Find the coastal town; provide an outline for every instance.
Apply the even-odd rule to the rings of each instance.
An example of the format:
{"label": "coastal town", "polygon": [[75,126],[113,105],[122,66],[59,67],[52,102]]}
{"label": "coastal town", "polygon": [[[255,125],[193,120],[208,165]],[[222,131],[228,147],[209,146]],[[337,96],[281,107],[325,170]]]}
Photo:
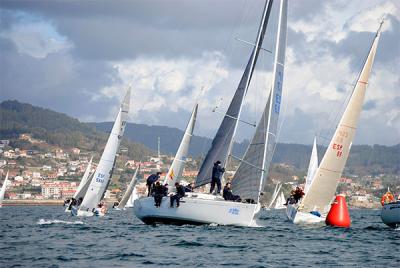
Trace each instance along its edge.
{"label": "coastal town", "polygon": [[[76,190],[91,157],[93,157],[94,163],[99,159],[99,152],[83,151],[78,148],[65,148],[55,145],[51,145],[42,140],[35,139],[30,134],[21,134],[18,138],[11,140],[0,140],[0,172],[2,181],[8,171],[10,180],[6,190],[4,203],[16,205],[21,204],[62,204],[64,200],[72,197]],[[117,159],[110,186],[105,195],[105,199],[111,202],[118,201],[126,188],[132,174],[140,164],[141,169],[138,182],[135,187],[138,195],[146,195],[146,189],[145,178],[154,173],[160,171],[165,175],[174,156],[162,155],[154,156],[150,155],[146,157],[147,161],[138,161],[134,159],[129,159],[127,155],[127,148],[121,147]],[[376,208],[380,206],[379,201],[382,193],[387,187],[385,178],[387,178],[386,174],[364,176],[350,175],[344,176],[340,179],[339,192],[345,194],[351,207],[366,208]],[[283,181],[287,193],[295,186],[304,187],[304,178],[300,177],[301,173],[283,179],[271,176],[271,180],[273,184]],[[182,176],[183,183],[188,183],[194,180],[197,174],[199,164],[197,160],[188,157],[186,167]],[[276,164],[277,167],[291,169],[286,163]],[[233,172],[228,171],[229,177],[233,176]],[[96,163],[91,168],[96,169]],[[392,179],[399,179],[397,175]],[[400,189],[392,189],[397,191]]]}

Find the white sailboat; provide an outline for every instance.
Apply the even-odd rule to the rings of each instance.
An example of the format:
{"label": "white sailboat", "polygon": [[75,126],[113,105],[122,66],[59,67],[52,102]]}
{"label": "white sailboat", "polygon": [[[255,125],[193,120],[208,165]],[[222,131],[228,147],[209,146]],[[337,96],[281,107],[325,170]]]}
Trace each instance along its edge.
{"label": "white sailboat", "polygon": [[367,85],[378,44],[381,33],[382,21],[371,46],[369,53],[346,108],[339,123],[322,160],[313,177],[313,180],[300,204],[288,204],[286,212],[289,219],[297,224],[316,224],[324,222],[337,188],[338,183],[348,157],[350,149],[355,133],[357,127],[357,123],[361,112]]}
{"label": "white sailboat", "polygon": [[[213,223],[225,225],[251,226],[254,222],[254,217],[261,207],[259,201],[261,191],[264,187],[275,144],[278,118],[282,96],[282,88],[286,43],[287,21],[287,0],[281,0],[279,7],[279,18],[275,56],[272,88],[264,112],[251,142],[235,174],[232,184],[233,192],[250,202],[239,202],[225,201],[222,197],[213,195],[193,192],[188,194],[182,200],[182,204],[177,208],[169,208],[169,203],[165,198],[160,208],[155,208],[153,200],[149,198],[136,200],[134,208],[136,216],[144,222],[149,224],[157,222],[170,223],[208,224]],[[225,166],[229,156],[240,115],[244,98],[247,92],[262,44],[272,6],[273,0],[268,0],[265,5],[256,41],[244,73],[228,109],[196,178],[196,188],[210,183],[213,164],[218,160]]]}
{"label": "white sailboat", "polygon": [[314,141],[311,155],[309,164],[308,169],[307,175],[305,183],[304,192],[307,193],[308,189],[310,186],[312,182],[316,171],[318,167],[318,158],[316,142],[316,138],[314,138]]}
{"label": "white sailboat", "polygon": [[277,198],[279,193],[282,186],[282,183],[277,183],[274,190],[273,194],[271,198],[270,204],[268,205],[267,209],[271,209],[273,206],[273,205]]}
{"label": "white sailboat", "polygon": [[286,202],[286,200],[282,191],[281,190],[279,197],[277,199],[275,204],[274,209],[284,209],[287,207],[284,205]]}
{"label": "white sailboat", "polygon": [[[115,121],[99,163],[90,182],[88,189],[78,210],[72,208],[71,213],[78,216],[93,216],[95,212],[97,213],[96,209],[104,194],[109,184],[112,175],[118,149],[124,133],[129,108],[130,98],[130,88],[128,90],[121,105]],[[99,214],[104,215],[104,211]]]}
{"label": "white sailboat", "polygon": [[8,184],[9,180],[8,182],[9,171],[8,170],[4,181],[2,186],[0,190],[0,207],[4,206],[3,205],[3,202],[6,190],[6,188]]}
{"label": "white sailboat", "polygon": [[125,208],[130,208],[134,207],[134,201],[139,198],[139,196],[137,192],[135,187],[134,187],[131,195],[128,201],[125,206]]}
{"label": "white sailboat", "polygon": [[136,170],[133,176],[132,177],[131,181],[127,188],[127,189],[124,194],[124,195],[119,203],[117,208],[121,210],[121,209],[125,209],[128,202],[132,197],[133,193],[133,192],[135,189],[135,185],[137,177],[138,172],[140,169],[140,165],[139,165]]}
{"label": "white sailboat", "polygon": [[[79,185],[73,197],[75,200],[79,200],[79,199],[84,197],[86,193],[90,183],[90,177],[92,162],[93,158],[92,156],[87,166],[83,176]],[[69,204],[65,210],[65,212],[69,212],[71,211],[71,207]]]}

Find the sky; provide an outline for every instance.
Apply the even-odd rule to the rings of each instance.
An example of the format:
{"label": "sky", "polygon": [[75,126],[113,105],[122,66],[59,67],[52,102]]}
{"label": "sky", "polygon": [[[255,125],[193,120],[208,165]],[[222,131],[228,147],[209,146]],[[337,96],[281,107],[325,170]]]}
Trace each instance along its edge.
{"label": "sky", "polygon": [[[212,137],[220,123],[237,86],[251,51],[251,46],[236,39],[255,41],[264,1],[258,0],[205,0],[77,1],[14,1],[0,0],[0,101],[13,99],[65,113],[85,122],[113,121],[127,87],[132,87],[130,122],[173,127],[184,129],[195,102],[199,102],[199,111],[195,134]],[[309,0],[290,0],[289,5],[286,62],[278,142],[311,144],[315,135],[319,144],[327,144],[338,121],[368,52],[381,18],[386,17],[354,144],[392,144],[400,143],[400,1],[368,0],[333,0],[329,1]],[[260,55],[243,110],[242,120],[253,123],[257,122],[265,105],[267,93],[270,89],[273,54],[263,51]],[[275,0],[263,47],[273,51],[277,21],[277,4]],[[254,131],[253,127],[240,123],[236,140],[249,139]]]}

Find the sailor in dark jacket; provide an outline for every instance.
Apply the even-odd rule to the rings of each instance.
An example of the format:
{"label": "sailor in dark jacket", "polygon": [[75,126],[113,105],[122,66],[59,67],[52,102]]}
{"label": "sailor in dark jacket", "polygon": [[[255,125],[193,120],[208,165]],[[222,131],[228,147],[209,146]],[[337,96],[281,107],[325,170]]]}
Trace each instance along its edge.
{"label": "sailor in dark jacket", "polygon": [[160,178],[161,172],[157,172],[156,174],[152,174],[147,178],[146,183],[146,184],[148,188],[148,196],[150,196],[152,192],[152,187],[154,187],[155,182]]}
{"label": "sailor in dark jacket", "polygon": [[221,168],[221,163],[220,161],[216,161],[214,164],[212,172],[212,177],[211,184],[210,193],[213,193],[215,186],[216,183],[217,185],[217,193],[220,194],[221,188],[221,178],[225,170],[222,166]]}
{"label": "sailor in dark jacket", "polygon": [[185,187],[184,187],[177,182],[175,184],[176,190],[176,194],[171,196],[170,199],[170,207],[173,207],[174,203],[175,200],[176,202],[176,207],[179,207],[180,199],[185,196]]}
{"label": "sailor in dark jacket", "polygon": [[160,207],[162,200],[163,197],[167,195],[166,194],[165,187],[160,184],[160,182],[156,182],[154,189],[154,197],[155,205],[156,207]]}
{"label": "sailor in dark jacket", "polygon": [[228,182],[224,188],[223,191],[223,198],[228,201],[233,201],[240,202],[241,200],[240,196],[238,195],[233,195],[231,188],[231,183]]}

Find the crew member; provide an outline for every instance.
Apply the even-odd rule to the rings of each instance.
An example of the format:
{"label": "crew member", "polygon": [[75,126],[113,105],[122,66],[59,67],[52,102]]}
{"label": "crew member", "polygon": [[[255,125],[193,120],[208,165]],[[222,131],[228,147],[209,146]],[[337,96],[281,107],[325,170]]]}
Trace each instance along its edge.
{"label": "crew member", "polygon": [[298,202],[305,194],[303,190],[299,187],[296,187],[296,190],[294,192],[293,197],[295,201],[295,203],[299,203]]}
{"label": "crew member", "polygon": [[152,174],[147,178],[146,183],[148,190],[148,196],[150,196],[152,191],[151,191],[153,186],[154,187],[155,182],[160,178],[161,172],[157,172],[156,174]]}
{"label": "crew member", "polygon": [[241,201],[241,199],[239,195],[233,195],[231,188],[231,184],[229,181],[225,186],[223,190],[223,198],[228,201],[232,201],[239,202]]}
{"label": "crew member", "polygon": [[390,191],[388,191],[382,196],[381,201],[381,205],[384,206],[384,205],[395,201],[395,199],[393,195]]}
{"label": "crew member", "polygon": [[174,203],[175,200],[176,202],[176,207],[179,207],[180,199],[185,196],[185,191],[184,187],[177,182],[175,184],[176,190],[176,194],[171,196],[170,199],[170,207],[173,207]]}
{"label": "crew member", "polygon": [[166,195],[165,186],[163,186],[157,181],[154,188],[154,198],[156,208],[161,206],[162,198]]}
{"label": "crew member", "polygon": [[210,193],[213,193],[215,186],[216,183],[217,185],[217,193],[220,194],[221,188],[221,178],[224,172],[225,172],[225,168],[221,167],[221,161],[216,161],[214,164],[212,171],[212,177],[211,184]]}
{"label": "crew member", "polygon": [[193,192],[194,188],[194,182],[193,182],[189,183],[189,184],[185,186],[185,192]]}

